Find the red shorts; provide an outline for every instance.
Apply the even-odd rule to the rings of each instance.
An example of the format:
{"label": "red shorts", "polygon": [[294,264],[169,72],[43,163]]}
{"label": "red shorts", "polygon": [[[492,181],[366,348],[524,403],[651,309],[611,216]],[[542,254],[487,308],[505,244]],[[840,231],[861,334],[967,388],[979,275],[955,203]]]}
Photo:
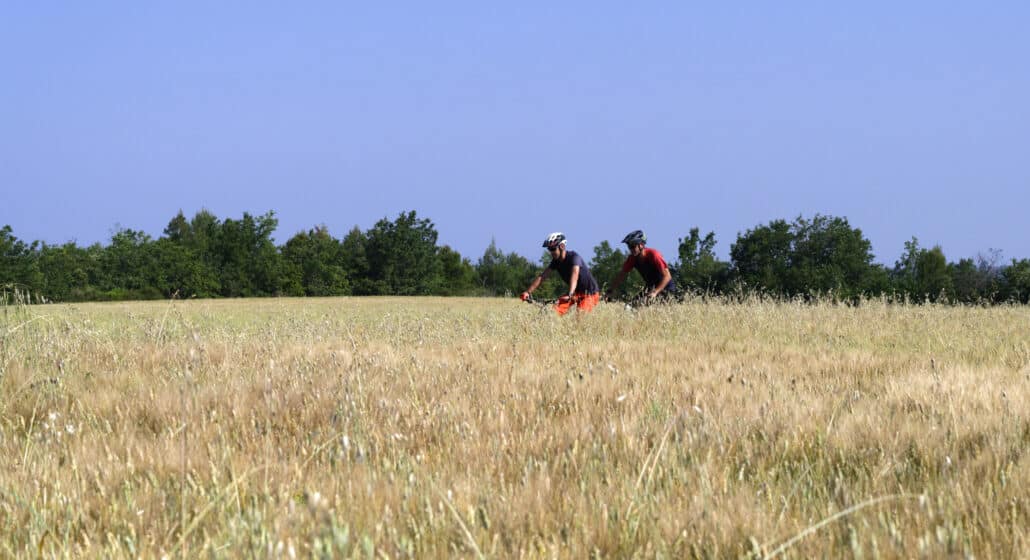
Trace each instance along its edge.
{"label": "red shorts", "polygon": [[555,304],[555,308],[559,316],[565,315],[571,308],[575,304],[578,310],[584,312],[588,312],[594,308],[600,301],[600,293],[592,294],[578,294],[572,299],[564,303],[559,302]]}

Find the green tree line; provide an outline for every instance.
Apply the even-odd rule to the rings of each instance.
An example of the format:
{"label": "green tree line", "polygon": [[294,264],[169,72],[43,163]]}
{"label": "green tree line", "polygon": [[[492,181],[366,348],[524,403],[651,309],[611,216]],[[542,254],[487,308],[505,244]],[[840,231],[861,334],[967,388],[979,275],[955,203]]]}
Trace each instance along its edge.
{"label": "green tree line", "polygon": [[[180,210],[156,240],[142,231],[118,229],[107,243],[81,247],[72,242],[59,245],[19,240],[9,226],[0,227],[0,291],[32,294],[36,301],[97,301],[133,299],[292,296],[389,295],[500,296],[519,294],[549,260],[544,253],[536,263],[518,254],[503,252],[493,240],[474,264],[447,245],[439,246],[435,224],[411,211],[401,213],[393,221],[383,217],[365,232],[356,227],[337,239],[323,225],[298,233],[277,247],[271,236],[279,225],[274,213],[222,220],[204,209],[188,219]],[[681,289],[703,295],[764,295],[787,298],[830,297],[845,301],[878,296],[916,302],[996,303],[1009,302],[1027,303],[1030,298],[1030,258],[1001,263],[998,251],[949,263],[941,247],[923,248],[915,237],[906,242],[893,268],[874,263],[870,241],[844,217],[817,215],[812,218],[778,219],[740,233],[730,248],[730,261],[717,259],[715,234],[694,227],[678,242],[678,255],[666,255]],[[627,254],[604,241],[594,247],[590,268],[602,284],[618,273]],[[628,294],[641,288],[635,273],[619,290]],[[558,292],[562,289],[556,279],[542,289]]]}

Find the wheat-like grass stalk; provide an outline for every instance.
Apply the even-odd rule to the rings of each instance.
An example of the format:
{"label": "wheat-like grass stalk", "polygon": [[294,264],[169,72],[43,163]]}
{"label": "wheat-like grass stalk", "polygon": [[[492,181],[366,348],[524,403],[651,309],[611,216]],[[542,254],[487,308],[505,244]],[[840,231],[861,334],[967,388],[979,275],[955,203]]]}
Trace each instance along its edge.
{"label": "wheat-like grass stalk", "polygon": [[[907,499],[917,499],[924,500],[926,496],[909,494],[897,494],[895,495],[883,496],[869,499],[831,515],[809,526],[783,542],[767,554],[763,555],[763,560],[770,560],[782,554],[798,542],[828,525],[838,520],[868,507],[885,502]],[[769,544],[761,546],[764,550]]]}
{"label": "wheat-like grass stalk", "polygon": [[484,557],[475,539],[462,519],[460,515],[456,510],[448,497],[437,487],[436,490],[439,497],[448,508],[453,517],[458,524],[467,540],[478,558],[482,560]]}

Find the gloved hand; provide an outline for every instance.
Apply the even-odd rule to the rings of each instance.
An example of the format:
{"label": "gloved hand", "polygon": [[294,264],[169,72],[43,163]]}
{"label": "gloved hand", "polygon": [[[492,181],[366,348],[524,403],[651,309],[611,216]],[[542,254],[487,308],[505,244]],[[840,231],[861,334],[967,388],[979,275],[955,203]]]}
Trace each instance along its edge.
{"label": "gloved hand", "polygon": [[529,300],[531,296],[530,296],[529,292],[523,291],[519,298],[523,301],[527,301]]}
{"label": "gloved hand", "polygon": [[569,295],[563,295],[558,298],[558,302],[562,304],[566,304],[572,301],[573,297]]}

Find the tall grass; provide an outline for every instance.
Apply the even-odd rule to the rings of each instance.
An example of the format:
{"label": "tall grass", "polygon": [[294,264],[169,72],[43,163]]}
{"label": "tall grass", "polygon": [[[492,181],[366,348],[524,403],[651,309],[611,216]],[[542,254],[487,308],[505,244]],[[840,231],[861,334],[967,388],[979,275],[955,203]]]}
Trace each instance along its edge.
{"label": "tall grass", "polygon": [[559,318],[511,300],[342,298],[25,306],[0,314],[0,527],[0,556],[87,557],[647,557],[958,557],[1030,557],[1030,313],[1029,309],[890,305],[872,300],[856,307],[765,302],[700,302],[634,311],[603,305],[589,315]]}

